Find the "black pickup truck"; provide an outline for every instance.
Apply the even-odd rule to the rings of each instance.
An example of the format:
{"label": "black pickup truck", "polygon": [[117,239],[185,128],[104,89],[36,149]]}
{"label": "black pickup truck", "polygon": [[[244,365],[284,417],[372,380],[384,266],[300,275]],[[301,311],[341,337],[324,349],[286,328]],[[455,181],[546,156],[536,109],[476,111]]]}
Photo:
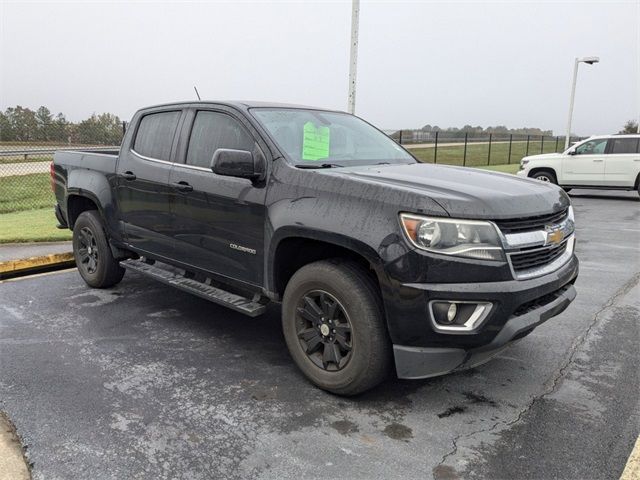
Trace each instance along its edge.
{"label": "black pickup truck", "polygon": [[137,111],[117,153],[57,151],[51,170],[59,227],[73,229],[73,244],[78,270],[88,286],[104,289],[120,282],[127,268],[253,317],[262,313],[270,302],[282,303],[282,331],[292,358],[306,377],[319,387],[338,394],[353,395],[379,384],[393,368],[400,379],[426,378],[479,365],[566,308],[574,298],[578,261],[574,253],[574,218],[569,198],[557,185],[467,168],[422,164],[383,133],[357,117],[341,112],[296,106],[247,102],[195,102],[161,105]]}

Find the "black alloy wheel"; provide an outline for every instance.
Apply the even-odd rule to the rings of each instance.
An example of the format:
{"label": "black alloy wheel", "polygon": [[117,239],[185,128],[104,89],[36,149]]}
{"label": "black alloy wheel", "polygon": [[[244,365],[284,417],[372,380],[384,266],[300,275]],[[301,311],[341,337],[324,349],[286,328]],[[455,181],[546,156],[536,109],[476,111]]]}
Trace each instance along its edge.
{"label": "black alloy wheel", "polygon": [[298,339],[303,350],[309,359],[317,366],[326,371],[338,371],[343,369],[351,359],[353,347],[352,326],[347,313],[344,308],[334,296],[324,290],[313,290],[303,296],[297,308],[296,328]]}
{"label": "black alloy wheel", "polygon": [[78,267],[90,274],[94,274],[98,270],[99,254],[97,244],[94,234],[88,227],[84,227],[80,231],[78,238],[78,256],[80,261]]}

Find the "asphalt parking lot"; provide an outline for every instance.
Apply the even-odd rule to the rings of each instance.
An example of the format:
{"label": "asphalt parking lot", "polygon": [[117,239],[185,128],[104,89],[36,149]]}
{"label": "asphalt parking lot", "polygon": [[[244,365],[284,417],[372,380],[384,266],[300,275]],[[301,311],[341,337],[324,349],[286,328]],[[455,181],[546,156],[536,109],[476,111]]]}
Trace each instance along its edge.
{"label": "asphalt parking lot", "polygon": [[640,350],[640,200],[637,194],[581,191],[572,194],[577,220],[577,250],[581,263],[577,298],[567,311],[546,323],[491,362],[473,370],[426,381],[388,381],[374,391],[351,399],[332,396],[309,385],[290,361],[280,329],[278,308],[271,308],[266,316],[252,319],[128,272],[120,286],[106,291],[89,290],[74,270],[4,282],[0,287],[0,408],[12,419],[26,446],[35,479],[209,478],[434,478],[439,480],[461,478],[618,478],[640,430],[639,380]]}

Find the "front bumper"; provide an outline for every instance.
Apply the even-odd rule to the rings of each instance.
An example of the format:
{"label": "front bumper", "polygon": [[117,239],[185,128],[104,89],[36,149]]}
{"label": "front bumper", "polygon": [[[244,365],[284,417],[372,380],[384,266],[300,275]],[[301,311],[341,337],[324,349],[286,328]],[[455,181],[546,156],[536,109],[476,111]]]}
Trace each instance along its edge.
{"label": "front bumper", "polygon": [[414,288],[419,288],[431,297],[484,299],[489,298],[499,298],[501,303],[510,305],[509,310],[498,309],[492,320],[493,328],[486,326],[479,335],[449,336],[432,345],[409,345],[393,344],[397,376],[404,379],[427,378],[477,366],[489,360],[513,342],[525,336],[542,323],[564,311],[577,295],[573,285],[578,273],[578,262],[575,256],[568,263],[556,272],[533,280],[464,284],[413,285]]}

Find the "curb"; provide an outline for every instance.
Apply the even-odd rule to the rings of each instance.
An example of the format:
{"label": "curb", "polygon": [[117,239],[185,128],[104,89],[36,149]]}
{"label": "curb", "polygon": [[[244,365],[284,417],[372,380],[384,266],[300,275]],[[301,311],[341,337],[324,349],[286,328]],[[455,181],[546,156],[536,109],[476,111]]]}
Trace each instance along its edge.
{"label": "curb", "polygon": [[75,265],[74,257],[72,252],[67,252],[34,257],[23,259],[0,262],[0,280],[13,277],[49,270],[70,267]]}
{"label": "curb", "polygon": [[14,426],[3,412],[0,412],[0,480],[27,480],[31,479],[31,475],[29,465],[25,457],[24,449]]}
{"label": "curb", "polygon": [[640,435],[636,441],[633,449],[628,459],[627,463],[623,472],[619,480],[632,480],[640,478]]}

